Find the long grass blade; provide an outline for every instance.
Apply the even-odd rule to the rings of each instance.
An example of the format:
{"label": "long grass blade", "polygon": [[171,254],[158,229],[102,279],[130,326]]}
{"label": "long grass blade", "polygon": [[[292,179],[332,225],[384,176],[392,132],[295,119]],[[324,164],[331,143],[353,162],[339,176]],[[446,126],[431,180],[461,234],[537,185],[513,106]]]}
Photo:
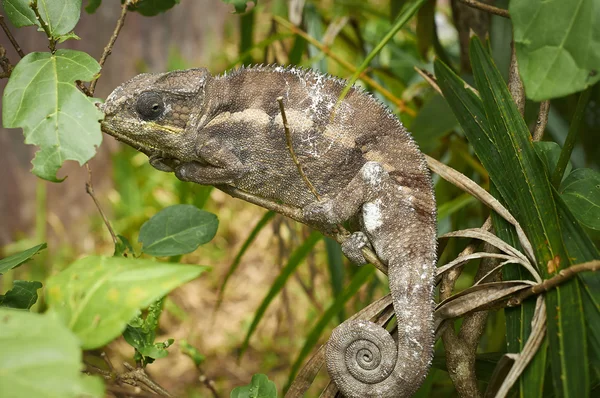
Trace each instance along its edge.
{"label": "long grass blade", "polygon": [[249,341],[260,321],[264,315],[268,307],[275,297],[282,289],[289,278],[306,257],[316,244],[322,239],[322,235],[314,230],[303,243],[299,247],[294,250],[285,266],[282,270],[279,276],[275,279],[268,292],[255,313],[254,318],[251,324],[240,349],[239,356],[241,357],[247,348],[249,343]]}

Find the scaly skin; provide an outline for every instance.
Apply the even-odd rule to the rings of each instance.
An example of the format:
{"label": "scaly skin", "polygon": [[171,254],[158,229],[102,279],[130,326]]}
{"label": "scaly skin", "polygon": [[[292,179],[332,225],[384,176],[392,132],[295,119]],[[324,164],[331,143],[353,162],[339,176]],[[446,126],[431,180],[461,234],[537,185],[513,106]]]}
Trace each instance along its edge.
{"label": "scaly skin", "polygon": [[[386,330],[368,321],[345,322],[334,330],[326,348],[327,369],[341,392],[348,397],[403,397],[413,395],[428,372],[433,352],[433,294],[436,245],[435,201],[429,173],[422,154],[410,136],[392,113],[370,95],[353,88],[339,105],[334,106],[346,82],[308,70],[268,66],[242,69],[215,78],[205,69],[139,75],[117,88],[102,107],[105,114],[103,130],[148,155],[153,166],[164,171],[174,171],[179,179],[206,185],[229,185],[258,196],[303,209],[301,221],[328,234],[340,223],[353,219],[360,227],[341,247],[353,262],[364,263],[360,248],[370,244],[381,260],[389,265],[389,284],[398,325],[397,344]],[[291,133],[294,150],[307,176],[324,200],[317,202],[305,185],[288,151],[278,100],[282,96]]]}

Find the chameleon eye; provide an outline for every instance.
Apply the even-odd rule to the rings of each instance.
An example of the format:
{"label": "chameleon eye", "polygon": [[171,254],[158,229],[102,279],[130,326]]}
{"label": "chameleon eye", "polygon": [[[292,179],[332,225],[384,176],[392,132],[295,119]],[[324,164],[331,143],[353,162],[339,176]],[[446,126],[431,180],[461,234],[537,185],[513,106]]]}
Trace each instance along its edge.
{"label": "chameleon eye", "polygon": [[155,92],[144,92],[138,97],[136,104],[136,110],[141,117],[143,119],[147,121],[154,120],[160,117],[163,113],[165,109],[165,106],[161,95]]}

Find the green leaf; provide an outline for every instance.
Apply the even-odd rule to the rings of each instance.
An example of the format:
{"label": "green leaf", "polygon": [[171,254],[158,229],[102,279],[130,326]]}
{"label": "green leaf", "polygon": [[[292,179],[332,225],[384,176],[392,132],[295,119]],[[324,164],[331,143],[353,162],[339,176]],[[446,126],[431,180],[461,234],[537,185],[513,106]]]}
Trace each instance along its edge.
{"label": "green leaf", "polygon": [[50,310],[56,312],[64,322],[80,338],[83,349],[91,349],[103,346],[118,336],[125,328],[128,322],[142,309],[147,307],[158,299],[177,287],[195,278],[207,269],[208,267],[156,262],[148,260],[90,256],[76,261],[63,271],[48,280],[46,292]]}
{"label": "green leaf", "polygon": [[514,37],[519,69],[528,97],[536,101],[559,97],[580,91],[600,80],[598,69],[600,65],[600,2],[592,0],[549,1],[545,0],[510,0],[509,9],[514,28]]}
{"label": "green leaf", "polygon": [[5,295],[0,295],[0,307],[3,307],[28,310],[38,299],[37,290],[42,287],[42,283],[37,281],[27,281],[17,280],[13,282],[13,287],[11,290],[7,291]]}
{"label": "green leaf", "polygon": [[10,256],[0,260],[0,275],[11,269],[16,267],[22,264],[27,261],[36,254],[40,251],[47,248],[47,243],[42,243],[19,253]]}
{"label": "green leaf", "polygon": [[207,358],[195,347],[190,344],[187,340],[184,339],[179,341],[179,347],[182,353],[187,356],[191,358],[196,366],[200,366]]}
{"label": "green leaf", "polygon": [[[81,0],[65,0],[61,1],[45,0],[37,0],[39,13],[42,18],[47,24],[53,38],[57,38],[72,31],[80,18]],[[4,0],[3,3],[8,17],[15,26],[19,27],[33,25],[41,26],[30,6],[31,0]]]}
{"label": "green leaf", "polygon": [[590,169],[582,168],[575,170],[567,176],[561,185],[560,190],[561,196],[573,214],[582,225],[595,230],[600,230],[600,173]]}
{"label": "green leaf", "polygon": [[154,256],[171,256],[180,255],[192,252],[201,245],[210,241],[214,236],[218,227],[218,219],[216,215],[197,208],[192,205],[174,205],[163,209],[142,225],[140,230],[139,241],[143,244],[142,251],[147,254]]}
{"label": "green leaf", "polygon": [[230,4],[234,6],[236,15],[237,14],[244,13],[248,7],[248,3],[252,3],[257,4],[258,0],[222,0],[222,2],[226,4]]}
{"label": "green leaf", "polygon": [[438,139],[459,126],[458,122],[444,98],[436,94],[429,99],[423,106],[410,126],[410,130],[421,148],[425,152],[432,150],[437,143]]}
{"label": "green leaf", "polygon": [[0,308],[0,345],[1,349],[0,362],[0,396],[5,398],[34,397],[39,398],[104,397],[104,385],[100,378],[82,374],[82,355],[78,339],[58,320],[48,314],[43,315],[22,311]]}
{"label": "green leaf", "polygon": [[[561,152],[561,147],[557,143],[548,141],[540,141],[538,142],[534,142],[534,148],[538,156],[544,164],[547,173],[550,177],[552,175],[555,169],[559,159]],[[566,174],[569,174],[572,168],[569,162],[566,168]]]}
{"label": "green leaf", "polygon": [[135,349],[134,361],[141,362],[143,366],[154,362],[155,359],[166,357],[168,354],[167,348],[175,341],[170,339],[163,343],[155,343],[156,334],[159,318],[162,312],[165,296],[153,303],[149,307],[144,318],[140,313],[129,322],[123,334],[124,339]]}
{"label": "green leaf", "polygon": [[[180,0],[139,0],[133,4],[129,5],[128,10],[135,11],[145,16],[154,16],[160,13],[162,13],[168,10],[177,4],[179,4]],[[125,0],[121,0],[122,4]]]}
{"label": "green leaf", "polygon": [[248,385],[234,388],[230,395],[230,398],[277,398],[277,390],[274,382],[270,381],[266,375],[262,374],[255,374],[252,378],[251,383]]}
{"label": "green leaf", "polygon": [[80,92],[74,84],[75,80],[88,81],[93,80],[100,69],[99,64],[90,56],[84,52],[60,49],[55,54],[34,52],[27,55],[16,65],[5,89],[3,99],[3,119],[4,127],[11,128],[23,127],[26,143],[41,146],[33,162],[33,173],[44,179],[57,182],[56,173],[65,160],[76,160],[81,165],[89,160],[95,153],[102,140],[99,120],[103,118],[102,112],[94,105],[94,101]]}
{"label": "green leaf", "polygon": [[91,14],[95,13],[97,9],[98,9],[102,2],[102,0],[88,0],[88,3],[86,7],[85,6],[85,11],[90,14]]}
{"label": "green leaf", "polygon": [[239,356],[243,355],[248,346],[251,337],[271,302],[281,290],[288,279],[302,262],[315,245],[321,240],[322,235],[314,230],[302,244],[302,245],[295,249],[290,256],[288,262],[281,271],[279,275],[272,284],[267,294],[254,314],[254,318],[250,326],[240,349]]}

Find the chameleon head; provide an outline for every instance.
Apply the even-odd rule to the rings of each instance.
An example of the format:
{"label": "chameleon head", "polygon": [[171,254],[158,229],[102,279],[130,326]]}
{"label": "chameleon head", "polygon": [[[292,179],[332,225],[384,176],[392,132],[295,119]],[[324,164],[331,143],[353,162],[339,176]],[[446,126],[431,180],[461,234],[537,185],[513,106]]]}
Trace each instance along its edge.
{"label": "chameleon head", "polygon": [[190,145],[186,145],[186,126],[202,106],[205,85],[210,78],[209,72],[203,68],[199,68],[172,72],[140,74],[119,86],[109,95],[105,103],[99,106],[105,115],[102,125],[102,130],[148,155],[159,155],[166,158],[170,157],[183,160],[190,156]]}

